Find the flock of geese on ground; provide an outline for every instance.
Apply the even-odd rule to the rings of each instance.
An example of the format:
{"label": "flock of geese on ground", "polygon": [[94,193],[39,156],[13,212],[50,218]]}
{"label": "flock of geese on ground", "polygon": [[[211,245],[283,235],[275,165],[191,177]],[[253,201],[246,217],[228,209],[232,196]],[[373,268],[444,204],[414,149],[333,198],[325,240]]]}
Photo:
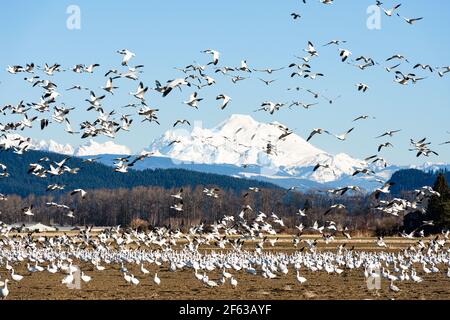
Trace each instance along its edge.
{"label": "flock of geese on ground", "polygon": [[[138,278],[127,271],[125,264],[140,264],[142,275],[149,274],[144,264],[169,265],[170,270],[193,269],[197,279],[210,288],[229,282],[233,286],[237,285],[237,278],[229,272],[241,271],[270,278],[277,278],[289,272],[289,267],[294,269],[301,284],[307,280],[300,275],[300,269],[340,274],[348,269],[363,269],[366,275],[372,275],[375,268],[382,267],[382,276],[390,280],[392,290],[398,291],[394,281],[422,281],[414,266],[420,263],[424,272],[438,272],[440,267],[449,265],[449,252],[444,248],[449,233],[443,231],[442,239],[435,239],[425,243],[422,238],[417,245],[397,254],[357,252],[339,246],[338,253],[320,252],[316,249],[317,241],[303,240],[300,236],[305,228],[320,233],[326,243],[332,242],[338,232],[351,239],[348,228],[342,229],[332,221],[321,227],[316,221],[310,228],[298,224],[299,235],[293,236],[294,247],[305,241],[304,251],[290,254],[262,252],[265,242],[275,245],[277,232],[275,226],[284,226],[283,220],[274,214],[257,213],[245,203],[237,216],[226,216],[206,231],[203,225],[192,227],[187,235],[160,227],[147,233],[118,228],[104,231],[93,236],[88,229],[73,237],[63,236],[33,238],[32,236],[9,236],[12,228],[2,224],[0,247],[0,265],[5,266],[13,281],[21,281],[24,277],[14,272],[14,264],[28,261],[28,272],[69,273],[61,282],[65,284],[74,282],[72,261],[79,260],[92,263],[99,272],[119,262],[125,281],[138,286]],[[33,88],[43,90],[39,101],[26,102],[0,107],[2,116],[19,116],[21,121],[0,123],[0,151],[10,150],[19,155],[32,148],[32,139],[12,134],[33,128],[37,124],[42,131],[51,125],[63,125],[67,134],[80,135],[82,139],[101,136],[113,138],[120,132],[129,132],[137,116],[141,122],[159,123],[158,108],[149,106],[147,98],[150,89],[163,97],[190,88],[194,90],[183,104],[192,109],[199,109],[204,100],[200,91],[216,86],[216,79],[219,75],[237,85],[241,81],[259,80],[263,86],[271,86],[277,79],[270,77],[286,69],[292,79],[301,78],[305,83],[327,76],[314,68],[314,60],[319,58],[319,47],[309,40],[301,55],[295,61],[277,68],[252,68],[247,60],[242,60],[238,66],[221,66],[221,52],[208,48],[201,53],[212,57],[204,66],[195,62],[184,67],[175,69],[181,73],[180,77],[162,82],[156,80],[154,89],[146,86],[140,78],[145,65],[130,65],[136,55],[126,48],[116,52],[122,56],[121,67],[105,70],[105,85],[100,88],[102,92],[76,84],[68,88],[62,88],[52,79],[60,73],[69,72],[81,75],[99,73],[100,64],[79,64],[66,69],[57,63],[40,66],[33,64],[7,66],[7,72],[12,75],[25,75],[23,80]],[[354,54],[348,49],[346,40],[332,40],[321,45],[321,50],[336,50],[337,60],[363,71],[380,67],[393,76],[393,82],[403,86],[414,85],[434,75],[441,79],[450,71],[450,66],[436,67],[421,63],[410,64],[408,58],[398,53],[391,55],[382,63],[372,57]],[[375,204],[373,210],[396,216],[415,211],[425,212],[428,198],[440,195],[429,187],[416,190],[416,198],[411,201],[400,199],[385,200],[381,195],[388,194],[393,183],[377,180],[381,184],[372,195]],[[281,109],[297,107],[309,109],[323,100],[332,105],[340,96],[332,99],[305,86],[291,87],[288,91],[304,92],[311,100],[286,102],[264,101],[255,112],[267,112],[272,115]],[[28,174],[44,179],[67,174],[76,174],[82,169],[69,166],[70,156],[58,162],[45,157],[29,165]],[[79,131],[74,130],[70,117],[76,108],[67,106],[61,99],[74,91],[84,96],[87,114],[96,114],[95,121],[85,120],[79,124]],[[137,82],[136,90],[128,93],[134,100],[120,108],[134,111],[119,115],[117,110],[107,111],[103,104],[113,97],[124,81]],[[357,169],[353,175],[374,175],[371,164],[388,165],[380,153],[384,148],[394,147],[390,141],[377,144],[377,153],[364,159],[366,166]],[[143,152],[136,156],[119,157],[115,159],[114,172],[125,173],[139,161],[152,156],[152,152]],[[287,141],[294,131],[277,123],[272,123],[281,130],[275,142],[270,136],[264,150],[269,156],[275,152],[277,143]],[[439,155],[425,138],[418,141],[411,139],[411,150],[417,157]],[[338,141],[345,141],[357,127],[353,127],[341,134],[333,134],[328,130],[319,127],[312,130],[306,141],[323,134],[333,135]],[[197,248],[204,244],[216,244],[221,250],[229,246],[233,249],[226,253],[201,254]],[[223,110],[233,103],[233,99],[222,91],[216,95],[218,109]],[[357,185],[328,190],[331,195],[343,196],[349,192],[363,192]],[[171,208],[182,215],[183,209],[183,189],[173,196],[174,203]],[[67,218],[74,218],[75,211],[67,205],[51,202],[46,206],[67,209]],[[364,94],[370,89],[369,84],[361,82],[354,84],[356,93]],[[249,239],[257,242],[254,252],[242,250],[243,242]],[[216,188],[204,188],[206,197],[220,198],[220,190]],[[217,281],[211,280],[206,273],[213,270],[221,270],[223,276]],[[8,279],[1,283],[0,297],[5,298],[9,294]],[[11,178],[6,165],[0,163],[0,179]],[[183,237],[187,242],[183,250],[177,252],[171,248]],[[49,183],[46,192],[65,190],[64,185]],[[380,134],[377,139],[393,137],[401,129],[394,129]],[[397,5],[390,9],[382,8],[386,16],[393,17],[401,5]],[[318,163],[312,170],[333,170],[329,163]],[[346,209],[343,204],[333,204],[325,214]],[[20,211],[26,216],[33,216],[33,205],[29,204]],[[76,189],[69,192],[73,196],[86,197],[86,190]],[[176,119],[172,126],[190,125],[189,119]],[[239,129],[226,139],[239,144]],[[416,230],[411,234],[402,234],[407,238],[423,235],[423,230]],[[373,118],[367,114],[354,118],[354,123]],[[414,24],[423,18],[402,18],[409,24]],[[161,246],[161,250],[143,250],[142,246],[149,247],[153,245]],[[88,283],[92,279],[83,272],[82,280]],[[95,162],[99,158],[83,159],[86,164]],[[0,201],[8,201],[8,196],[0,193]],[[318,0],[324,4],[333,4],[334,0]],[[376,244],[384,248],[383,238],[379,238]],[[156,273],[153,281],[159,286],[160,279]],[[307,214],[299,209],[298,215],[301,219]],[[294,12],[291,17],[296,20],[302,17]],[[252,221],[247,220],[250,213],[256,216]],[[432,225],[434,221],[424,221],[424,226]],[[250,188],[249,192],[259,192],[259,188]],[[130,244],[136,244],[140,249],[131,249]],[[169,146],[180,142],[175,139]],[[47,264],[45,269],[38,264]],[[384,5],[377,0],[378,7]]]}
{"label": "flock of geese on ground", "polygon": [[[285,277],[289,272],[294,273],[299,284],[307,283],[306,273],[325,273],[337,276],[356,270],[362,271],[366,280],[379,278],[389,281],[389,289],[395,292],[401,291],[395,282],[421,283],[426,275],[443,273],[450,278],[450,251],[447,245],[450,231],[443,232],[434,239],[423,238],[423,230],[417,239],[413,233],[402,235],[408,239],[416,239],[415,243],[397,252],[388,252],[380,250],[365,252],[346,247],[347,243],[339,244],[335,250],[323,250],[318,247],[318,239],[301,238],[301,234],[305,228],[301,223],[297,228],[300,234],[292,236],[292,244],[297,250],[289,254],[281,251],[263,250],[265,246],[276,247],[279,242],[276,230],[284,221],[274,214],[268,215],[260,211],[251,220],[248,213],[252,209],[246,206],[238,216],[226,216],[208,227],[202,224],[191,227],[187,233],[161,227],[145,232],[118,226],[95,233],[88,226],[75,235],[35,236],[31,233],[20,232],[5,224],[0,225],[0,266],[7,272],[8,278],[0,282],[0,298],[5,299],[9,293],[8,282],[18,283],[35,273],[48,273],[60,277],[61,285],[74,285],[78,274],[80,283],[96,281],[90,271],[101,272],[113,270],[122,276],[124,284],[137,286],[145,282],[157,286],[165,284],[158,274],[168,270],[173,273],[191,269],[194,278],[207,288],[238,285],[239,272],[256,277],[261,276],[266,279],[279,279]],[[319,226],[316,221],[309,229],[321,234],[326,244],[333,242],[338,230],[334,222],[330,221],[326,226]],[[26,274],[17,274],[15,267],[26,263]],[[381,236],[376,241],[377,246],[384,249],[389,247]],[[243,246],[247,242],[256,245],[254,249]],[[349,231],[341,230],[347,238],[351,239]],[[218,250],[204,251],[207,247],[215,246]],[[139,268],[139,274],[130,272]],[[149,267],[155,268],[156,272],[150,272]],[[305,216],[301,209],[298,216]]]}

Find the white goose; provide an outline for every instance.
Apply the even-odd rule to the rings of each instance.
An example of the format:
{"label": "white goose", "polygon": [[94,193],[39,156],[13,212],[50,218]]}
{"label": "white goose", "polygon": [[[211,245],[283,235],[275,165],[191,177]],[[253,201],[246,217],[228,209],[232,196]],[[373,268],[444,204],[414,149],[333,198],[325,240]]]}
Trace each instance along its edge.
{"label": "white goose", "polygon": [[0,290],[0,297],[2,300],[6,299],[6,298],[9,294],[8,284],[9,280],[7,279],[6,279],[1,289]]}
{"label": "white goose", "polygon": [[150,272],[142,265],[144,264],[141,264],[140,271],[144,274],[149,274]]}
{"label": "white goose", "polygon": [[15,273],[14,269],[12,269],[11,272],[11,277],[14,281],[18,282],[22,280],[23,278],[23,276],[16,274]]}
{"label": "white goose", "polygon": [[91,281],[92,279],[92,277],[87,275],[83,272],[81,274],[81,278],[83,282],[87,283]]}
{"label": "white goose", "polygon": [[155,284],[160,285],[161,280],[160,279],[157,274],[158,273],[155,273],[154,278],[153,280]]}

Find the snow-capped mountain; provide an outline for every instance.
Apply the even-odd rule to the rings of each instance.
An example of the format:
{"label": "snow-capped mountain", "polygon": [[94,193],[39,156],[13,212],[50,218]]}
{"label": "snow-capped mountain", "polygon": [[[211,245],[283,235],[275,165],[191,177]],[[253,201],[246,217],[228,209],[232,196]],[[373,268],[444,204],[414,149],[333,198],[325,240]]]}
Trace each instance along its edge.
{"label": "snow-capped mountain", "polygon": [[[214,128],[210,129],[195,127],[190,133],[184,130],[170,130],[150,145],[147,151],[158,152],[163,156],[179,161],[206,164],[227,164],[241,167],[251,165],[260,167],[261,175],[268,176],[281,173],[294,177],[299,177],[321,183],[327,183],[353,173],[355,168],[362,168],[364,163],[345,154],[332,155],[315,147],[294,133],[282,140],[278,139],[283,132],[279,127],[280,123],[261,123],[254,120],[250,115],[233,115]],[[318,163],[330,165],[330,169],[320,169],[314,172],[310,169]],[[268,143],[276,146],[270,148],[268,153]]]}
{"label": "snow-capped mountain", "polygon": [[[165,169],[175,168],[254,179],[273,183],[285,187],[297,186],[302,189],[323,189],[348,185],[357,185],[367,190],[372,190],[380,186],[377,180],[388,181],[397,170],[410,168],[433,171],[446,168],[450,169],[450,165],[442,163],[426,163],[421,166],[390,166],[386,168],[374,164],[369,167],[376,174],[352,176],[355,170],[367,167],[366,163],[343,153],[334,155],[315,147],[293,132],[283,140],[278,139],[283,132],[279,123],[261,123],[246,115],[233,115],[212,129],[195,127],[190,131],[183,129],[170,130],[154,141],[144,150],[153,152],[152,156],[136,163],[133,169],[139,170],[160,168]],[[29,140],[29,149],[40,150],[81,157],[100,156],[99,161],[107,165],[113,165],[115,155],[131,155],[132,153],[128,147],[111,142],[99,143],[93,140],[75,148],[68,144],[60,144],[52,140],[46,141]],[[16,133],[0,137],[0,146],[8,148],[18,146],[18,139],[25,139]],[[329,168],[320,168],[314,172],[313,168],[317,163],[329,165]]]}
{"label": "snow-capped mountain", "polygon": [[74,153],[74,148],[69,144],[60,144],[52,140],[44,141],[46,140],[42,140],[32,144],[30,148],[32,149],[57,153],[67,155],[73,155]]}
{"label": "snow-capped mountain", "polygon": [[[114,142],[108,141],[104,143],[99,143],[91,139],[86,143],[75,148],[69,144],[61,144],[52,140],[36,140],[30,139],[28,143],[28,149],[35,150],[45,151],[67,155],[82,157],[83,156],[92,156],[105,154],[122,155],[130,155],[131,151],[128,147],[116,144]],[[0,138],[0,144],[5,146],[6,150],[12,147],[18,147],[21,140],[27,139],[18,134],[8,134]]]}
{"label": "snow-capped mountain", "polygon": [[[372,165],[368,167],[376,173],[370,176],[364,175],[352,176],[356,169],[366,168],[368,165],[363,161],[342,153],[334,155],[315,147],[299,136],[293,133],[281,141],[279,138],[283,132],[280,128],[281,124],[276,122],[270,123],[261,123],[254,120],[250,115],[233,115],[212,129],[194,127],[191,132],[183,129],[170,130],[154,141],[145,151],[154,152],[154,158],[145,160],[138,168],[155,168],[160,164],[167,168],[172,160],[172,167],[176,167],[230,175],[268,181],[286,187],[295,185],[300,186],[304,189],[334,187],[353,184],[369,190],[379,187],[377,180],[387,181],[398,170],[408,168],[393,165],[386,168],[379,165]],[[445,164],[426,164],[416,169],[433,169],[446,167]],[[313,168],[317,163],[329,165],[329,168],[320,168],[314,172]],[[268,152],[268,144],[275,146]]]}
{"label": "snow-capped mountain", "polygon": [[116,144],[112,141],[108,141],[104,143],[99,143],[91,139],[88,143],[82,145],[75,149],[73,155],[78,157],[87,156],[94,156],[103,154],[124,155],[130,155],[131,151],[128,147],[121,145]]}

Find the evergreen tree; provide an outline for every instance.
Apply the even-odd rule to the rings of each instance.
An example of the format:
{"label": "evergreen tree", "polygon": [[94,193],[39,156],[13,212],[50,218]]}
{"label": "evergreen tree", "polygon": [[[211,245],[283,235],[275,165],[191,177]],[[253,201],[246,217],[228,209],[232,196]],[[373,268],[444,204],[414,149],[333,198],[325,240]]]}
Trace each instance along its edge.
{"label": "evergreen tree", "polygon": [[304,204],[303,206],[303,210],[307,210],[306,211],[311,209],[312,207],[312,203],[310,199],[306,199]]}
{"label": "evergreen tree", "polygon": [[434,223],[437,229],[436,231],[439,231],[443,228],[450,228],[450,194],[449,187],[444,174],[440,173],[438,176],[434,185],[433,189],[441,195],[431,197],[428,207],[428,211],[427,216],[434,221]]}

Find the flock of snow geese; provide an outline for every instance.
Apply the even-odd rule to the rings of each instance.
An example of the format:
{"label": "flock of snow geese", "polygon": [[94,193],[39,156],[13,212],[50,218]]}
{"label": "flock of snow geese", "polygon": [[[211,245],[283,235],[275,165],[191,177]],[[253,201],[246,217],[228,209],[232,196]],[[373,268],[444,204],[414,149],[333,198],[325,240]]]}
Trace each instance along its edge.
{"label": "flock of snow geese", "polygon": [[[340,235],[351,240],[350,230],[331,221],[321,226],[317,221],[311,226],[297,225],[298,234],[292,236],[292,245],[296,247],[303,243],[303,247],[292,254],[263,251],[265,245],[275,246],[278,240],[279,229],[285,226],[283,220],[274,213],[258,212],[244,203],[240,212],[235,216],[226,216],[209,226],[200,225],[192,226],[188,233],[159,227],[147,232],[115,227],[94,234],[88,227],[76,235],[34,236],[2,223],[0,227],[0,267],[5,268],[10,278],[0,282],[0,298],[5,299],[9,293],[8,282],[19,282],[37,272],[46,272],[62,276],[61,285],[74,283],[75,261],[92,264],[99,273],[119,263],[124,281],[136,286],[149,275],[148,265],[168,266],[171,273],[186,269],[193,271],[195,278],[207,287],[215,287],[228,284],[234,287],[238,286],[238,273],[243,272],[271,279],[281,278],[289,272],[294,272],[300,285],[308,280],[300,274],[305,270],[339,275],[353,269],[362,270],[366,277],[382,277],[389,280],[392,292],[401,290],[393,283],[405,281],[422,282],[421,273],[438,273],[443,269],[450,278],[450,252],[445,248],[450,233],[444,230],[441,235],[427,242],[420,228],[402,237],[419,240],[416,244],[398,253],[357,251],[340,245],[335,252],[318,250],[317,241],[300,237],[304,230],[318,233],[327,245]],[[33,88],[39,88],[43,91],[39,101],[29,102],[20,101],[17,105],[5,105],[0,110],[3,116],[19,115],[23,118],[17,122],[0,123],[2,135],[0,150],[22,154],[32,147],[31,138],[18,137],[7,140],[8,135],[34,127],[36,122],[42,131],[52,124],[62,124],[66,133],[84,138],[103,136],[113,139],[120,131],[129,132],[133,122],[132,114],[117,115],[116,110],[106,111],[103,105],[119,88],[118,81],[137,81],[137,90],[128,94],[135,99],[123,108],[132,108],[141,121],[159,125],[158,108],[150,107],[146,95],[150,90],[140,79],[144,65],[130,65],[136,55],[127,48],[116,52],[123,57],[120,68],[107,70],[104,75],[106,83],[101,89],[103,94],[77,84],[65,89],[67,95],[74,91],[86,94],[87,112],[95,112],[95,121],[86,120],[79,124],[79,132],[73,129],[69,116],[76,108],[67,106],[61,101],[63,94],[52,78],[61,73],[91,74],[99,72],[100,64],[79,64],[65,69],[59,64],[38,66],[33,64],[7,66],[7,72],[13,75],[26,74],[24,80]],[[255,79],[270,87],[276,80],[262,78],[288,68],[291,78],[299,77],[311,82],[326,75],[313,69],[313,61],[319,57],[319,49],[309,40],[302,56],[296,56],[297,60],[284,67],[259,69],[250,67],[245,59],[236,67],[220,65],[221,53],[210,48],[201,52],[212,57],[206,65],[195,63],[176,69],[184,75],[161,84],[157,79],[152,90],[165,97],[177,90],[196,88],[183,103],[188,107],[198,109],[204,99],[199,92],[205,88],[215,86],[214,74],[219,74],[235,83]],[[417,190],[413,202],[402,199],[383,200],[393,183],[380,180],[380,187],[372,194],[375,204],[372,210],[395,216],[410,212],[425,211],[429,197],[440,195],[427,186]],[[28,174],[44,179],[67,174],[76,174],[82,169],[68,167],[69,157],[57,162],[45,157],[29,165]],[[382,64],[385,71],[394,74],[394,82],[400,85],[414,85],[428,77],[398,70],[411,62],[402,54],[393,54]],[[323,99],[332,104],[338,97],[331,99],[308,88],[299,86],[287,90],[303,91],[313,97],[317,102],[295,101],[291,103],[264,101],[255,112],[264,111],[273,114],[282,108],[300,107],[309,109]],[[322,45],[322,49],[337,47],[337,57],[341,62],[364,70],[381,66],[373,57],[359,56],[354,59],[352,51],[340,47],[348,43],[343,40],[333,40]],[[125,173],[139,161],[152,156],[151,151],[135,156],[115,158],[114,172]],[[365,159],[367,167],[355,170],[354,175],[371,175],[370,163],[388,164],[379,154],[383,148],[393,147],[391,142],[378,144],[378,153]],[[433,67],[428,64],[417,63],[412,68],[442,78],[450,71],[450,67]],[[419,156],[437,155],[425,138],[419,141],[411,140],[412,149]],[[409,24],[415,24],[424,18],[405,18],[398,13],[399,4],[390,9],[382,8],[387,17],[400,16]],[[171,196],[174,201],[171,209],[182,215],[184,196],[182,190]],[[216,97],[218,109],[223,110],[233,102],[232,97],[220,92]],[[349,192],[361,192],[358,186],[347,186],[327,191],[331,194],[342,196]],[[68,218],[74,218],[75,210],[66,205],[49,201],[46,206],[66,209]],[[279,124],[275,124],[280,130],[278,141],[285,141],[294,131]],[[214,188],[204,188],[205,197],[219,198],[221,190]],[[333,133],[321,127],[311,130],[307,142],[317,135]],[[0,163],[0,179],[11,179],[7,166]],[[52,183],[47,186],[46,192],[63,191],[65,186]],[[16,274],[15,265],[27,263],[27,275]],[[367,83],[356,83],[355,88],[362,94],[371,89]],[[139,265],[141,275],[130,274],[126,264]],[[199,248],[208,245],[217,246],[221,252],[202,252]],[[21,208],[22,215],[33,216],[33,204]],[[270,155],[276,149],[276,144],[268,140],[265,152]],[[334,137],[344,142],[356,127]],[[332,170],[328,163],[318,163],[313,170]],[[172,126],[191,125],[188,119],[176,119]],[[86,190],[76,189],[69,193],[73,196],[86,197]],[[325,213],[346,209],[343,204],[334,204]],[[83,270],[81,276],[83,282],[87,283],[95,279]],[[391,137],[401,130],[389,130],[376,138]],[[215,270],[221,271],[221,278],[213,280],[207,274]],[[243,246],[246,241],[257,244],[253,250],[246,250]],[[155,272],[152,277],[155,285],[164,284]],[[239,143],[239,129],[234,136],[225,138]],[[382,248],[388,247],[382,237],[375,244]],[[352,120],[356,122],[372,118],[366,114]],[[306,211],[298,210],[299,219],[306,217]],[[97,157],[82,160],[87,164],[95,162]],[[319,0],[322,4],[331,5],[334,0]],[[301,19],[301,14],[291,13],[293,20]],[[8,201],[8,196],[0,193],[0,201]],[[432,225],[434,221],[424,221],[424,226]],[[249,192],[259,192],[259,188],[250,188]],[[168,145],[180,142],[175,140]]]}

